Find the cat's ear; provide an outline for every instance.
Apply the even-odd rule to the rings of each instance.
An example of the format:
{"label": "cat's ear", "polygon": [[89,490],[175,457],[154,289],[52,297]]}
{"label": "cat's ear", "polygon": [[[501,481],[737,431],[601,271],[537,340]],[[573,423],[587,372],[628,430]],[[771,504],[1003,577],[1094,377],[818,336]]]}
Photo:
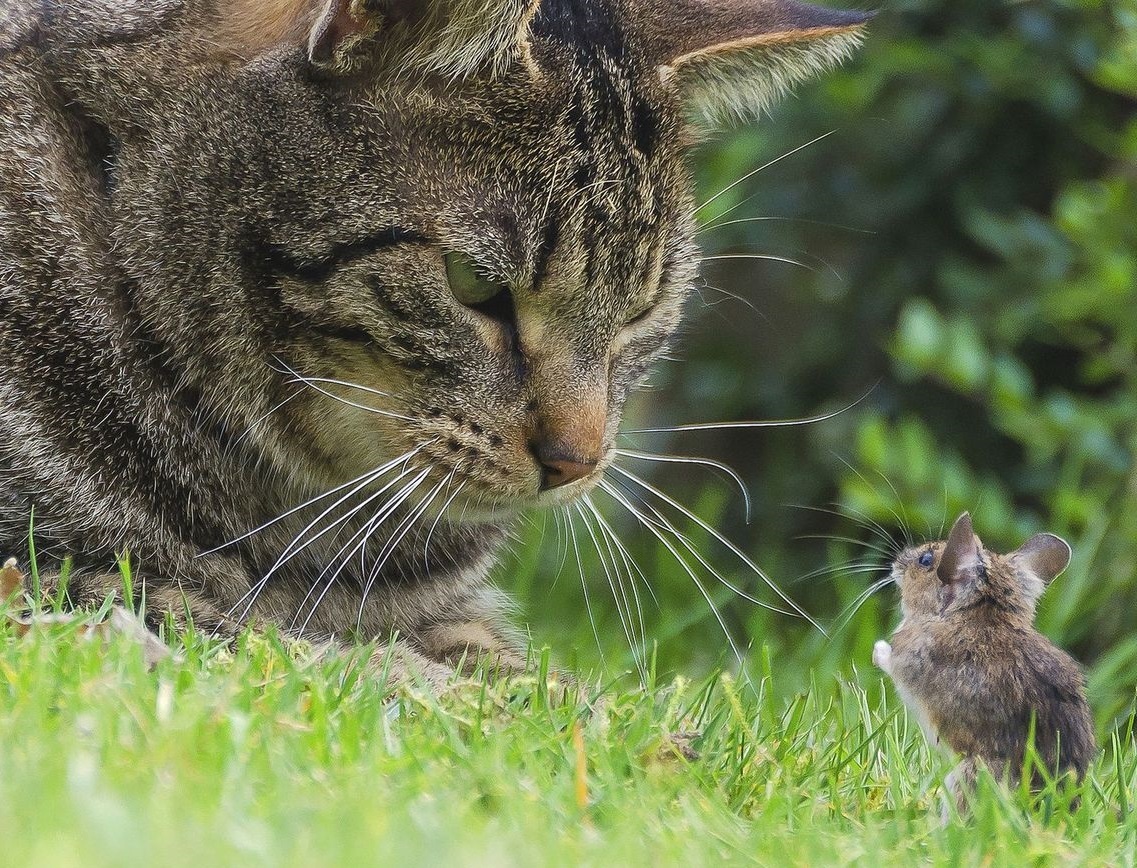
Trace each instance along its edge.
{"label": "cat's ear", "polygon": [[500,71],[518,56],[540,0],[320,0],[307,45],[311,63],[330,70],[350,69],[362,58],[374,59],[401,72],[425,72],[464,77],[483,70]]}
{"label": "cat's ear", "polygon": [[758,116],[796,84],[844,59],[860,43],[870,13],[828,9],[786,0],[629,0],[634,27],[645,39],[651,60],[657,64],[664,79],[679,88],[693,118],[714,126]]}
{"label": "cat's ear", "polygon": [[978,578],[984,566],[982,558],[982,543],[974,532],[970,514],[964,511],[955,522],[948,537],[937,568],[937,576],[943,585],[952,585],[972,581]]}

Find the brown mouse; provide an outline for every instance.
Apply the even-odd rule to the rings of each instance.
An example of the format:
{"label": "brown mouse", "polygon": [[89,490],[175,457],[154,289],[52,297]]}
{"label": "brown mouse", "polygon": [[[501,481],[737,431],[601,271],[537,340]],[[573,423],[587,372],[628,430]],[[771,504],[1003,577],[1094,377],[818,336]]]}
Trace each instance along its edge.
{"label": "brown mouse", "polygon": [[901,589],[902,621],[889,642],[881,640],[874,645],[873,662],[890,676],[906,705],[916,714],[929,739],[963,757],[946,784],[963,812],[980,764],[985,764],[996,778],[1018,782],[1033,718],[1035,747],[1050,773],[1072,773],[1080,780],[1097,750],[1083,673],[1077,662],[1034,628],[1035,604],[1045,589],[1068,565],[1072,548],[1062,539],[1049,533],[1036,534],[1011,554],[1001,555],[984,548],[974,532],[970,516],[966,512],[957,519],[947,540],[906,549],[892,565],[892,577]]}

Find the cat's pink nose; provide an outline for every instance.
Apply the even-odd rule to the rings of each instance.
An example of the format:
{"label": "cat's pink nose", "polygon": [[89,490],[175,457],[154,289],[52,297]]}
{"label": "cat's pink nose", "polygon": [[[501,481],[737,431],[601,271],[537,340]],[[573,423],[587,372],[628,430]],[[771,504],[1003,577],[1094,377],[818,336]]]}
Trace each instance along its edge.
{"label": "cat's pink nose", "polygon": [[567,454],[555,444],[539,443],[533,445],[532,450],[542,469],[542,491],[558,488],[587,477],[595,471],[599,459]]}

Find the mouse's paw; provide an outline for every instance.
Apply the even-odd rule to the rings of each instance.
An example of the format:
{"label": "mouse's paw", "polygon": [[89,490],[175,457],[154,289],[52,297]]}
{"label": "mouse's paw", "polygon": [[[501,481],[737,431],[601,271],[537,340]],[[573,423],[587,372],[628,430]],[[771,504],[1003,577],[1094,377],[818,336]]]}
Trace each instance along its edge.
{"label": "mouse's paw", "polygon": [[878,640],[874,645],[872,657],[872,661],[874,665],[888,673],[891,673],[891,657],[892,651],[891,646],[886,640]]}

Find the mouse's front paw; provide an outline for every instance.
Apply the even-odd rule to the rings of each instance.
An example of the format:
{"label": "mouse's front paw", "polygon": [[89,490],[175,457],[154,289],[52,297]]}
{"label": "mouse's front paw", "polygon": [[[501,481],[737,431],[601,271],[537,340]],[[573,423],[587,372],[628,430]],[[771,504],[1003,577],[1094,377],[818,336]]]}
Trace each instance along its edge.
{"label": "mouse's front paw", "polygon": [[886,640],[878,640],[874,645],[872,657],[873,664],[886,672],[890,672],[891,668],[891,646]]}

